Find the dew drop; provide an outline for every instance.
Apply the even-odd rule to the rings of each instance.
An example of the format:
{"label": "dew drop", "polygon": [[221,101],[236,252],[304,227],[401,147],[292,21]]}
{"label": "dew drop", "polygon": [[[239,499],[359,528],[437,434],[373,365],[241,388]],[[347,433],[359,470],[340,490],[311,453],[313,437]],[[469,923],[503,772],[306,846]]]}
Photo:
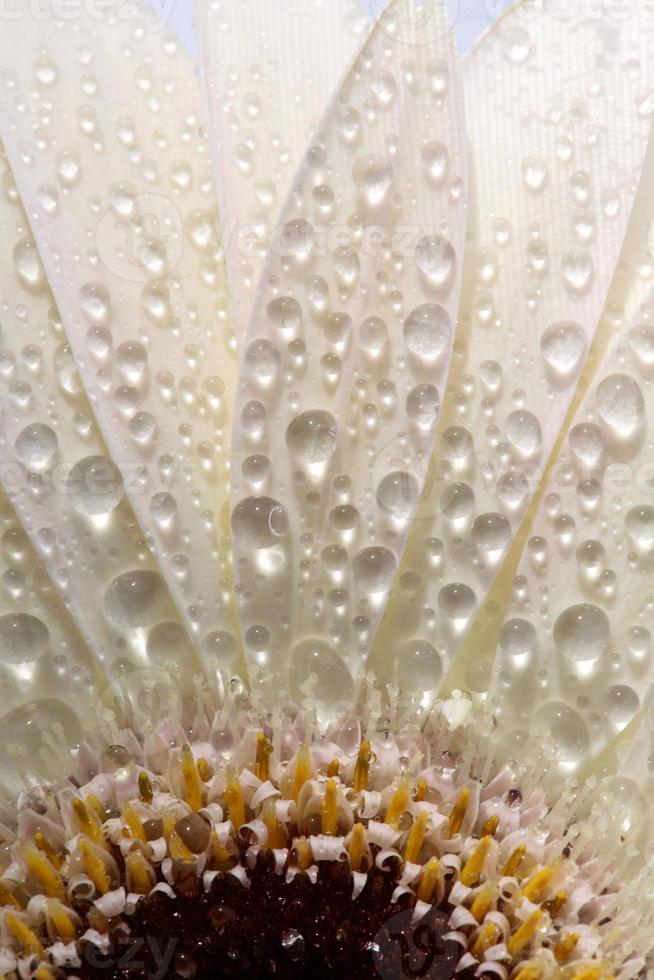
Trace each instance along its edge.
{"label": "dew drop", "polygon": [[374,207],[379,206],[385,199],[393,181],[394,173],[393,167],[388,159],[379,155],[370,154],[359,158],[354,164],[352,173],[354,181],[369,206]]}
{"label": "dew drop", "polygon": [[584,332],[580,325],[572,322],[559,322],[551,325],[544,332],[541,338],[541,349],[545,363],[556,379],[568,380],[581,364],[586,350],[586,340]]}
{"label": "dew drop", "polygon": [[375,546],[363,549],[355,557],[353,563],[353,577],[355,582],[362,590],[371,594],[376,594],[384,592],[390,588],[396,571],[397,563],[395,556],[390,550],[384,547]]}
{"label": "dew drop", "polygon": [[156,572],[136,569],[121,574],[112,580],[104,595],[104,611],[108,621],[120,628],[132,628],[149,626],[158,619],[164,618],[168,605],[168,594],[162,577]]}
{"label": "dew drop", "polygon": [[568,764],[578,763],[584,759],[589,749],[589,739],[587,730],[581,717],[576,711],[564,703],[557,701],[551,701],[539,708],[535,716],[536,722],[541,724],[551,737],[561,762]]}
{"label": "dew drop", "polygon": [[624,443],[634,438],[642,427],[645,417],[645,402],[640,386],[632,377],[624,374],[612,374],[603,380],[597,390],[597,407],[599,416],[613,438]]}
{"label": "dew drop", "polygon": [[554,625],[553,638],[559,654],[576,663],[597,660],[603,656],[608,648],[610,636],[609,620],[603,610],[593,604],[583,603],[569,607],[559,615]]}
{"label": "dew drop", "polygon": [[416,477],[405,471],[395,471],[383,477],[377,488],[376,497],[378,505],[383,512],[400,521],[404,521],[410,518],[416,507],[420,496],[420,487]]}
{"label": "dew drop", "polygon": [[298,416],[289,424],[286,434],[286,444],[293,455],[305,465],[323,465],[335,454],[337,446],[337,428],[336,421],[330,413],[319,410],[305,412]]}
{"label": "dew drop", "polygon": [[425,278],[430,286],[439,292],[447,293],[452,285],[456,269],[456,254],[452,246],[445,238],[435,235],[422,237],[416,247],[416,261],[418,268]]}
{"label": "dew drop", "polygon": [[48,426],[42,423],[33,423],[22,430],[15,442],[15,449],[18,459],[29,469],[35,471],[42,471],[48,468],[52,462],[57,451],[58,444],[55,432]]}
{"label": "dew drop", "polygon": [[0,617],[0,659],[3,663],[16,665],[35,661],[45,651],[49,641],[49,633],[44,623],[36,617],[23,613],[10,613]]}
{"label": "dew drop", "polygon": [[111,512],[120,502],[123,496],[123,487],[121,474],[113,461],[101,455],[92,455],[80,460],[71,470],[67,480],[67,491],[70,495],[72,506],[80,513],[90,517],[102,516]]}
{"label": "dew drop", "polygon": [[422,361],[427,362],[432,362],[439,358],[449,347],[452,330],[449,316],[445,309],[436,304],[423,304],[412,311],[405,321],[404,326],[404,338],[408,350]]}

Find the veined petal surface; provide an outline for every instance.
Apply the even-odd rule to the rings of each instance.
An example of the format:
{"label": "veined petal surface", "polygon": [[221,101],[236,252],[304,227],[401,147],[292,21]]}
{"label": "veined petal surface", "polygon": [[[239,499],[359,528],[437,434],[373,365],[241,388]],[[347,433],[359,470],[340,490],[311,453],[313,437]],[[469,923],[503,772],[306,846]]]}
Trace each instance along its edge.
{"label": "veined petal surface", "polygon": [[438,650],[444,673],[453,663],[466,636],[472,649],[455,681],[483,697],[491,683],[494,640],[489,638],[489,623],[502,616],[502,606],[492,602],[476,617],[522,523],[575,395],[623,245],[650,131],[654,67],[651,57],[654,23],[635,9],[626,18],[590,17],[584,7],[539,2],[518,4],[484,36],[463,65],[470,164],[468,249],[456,349],[428,484],[412,530],[398,587],[391,599],[370,662],[380,674],[401,684],[427,645]]}
{"label": "veined petal surface", "polygon": [[[203,130],[200,88],[191,63],[152,15],[118,4],[105,6],[98,18],[81,6],[71,20],[35,19],[29,3],[20,3],[0,35],[1,87],[1,133],[77,366],[112,459],[123,475],[126,492],[178,607],[200,648],[231,671],[239,653],[232,622],[226,493],[229,458],[229,416],[235,376],[207,147]],[[150,629],[169,616],[161,614],[159,584],[141,594],[138,629]],[[101,595],[110,582],[96,583]],[[105,608],[112,596],[104,592]]]}
{"label": "veined petal surface", "polygon": [[[133,668],[163,661],[181,665],[193,648],[124,492],[128,478],[110,457],[82,385],[73,351],[69,343],[9,167],[4,161],[2,177],[5,192],[0,198],[0,325],[2,329],[2,367],[0,385],[3,397],[1,482],[20,515],[24,531],[28,533],[62,599],[96,657],[99,669],[115,678]],[[88,582],[95,583],[96,601],[89,601]],[[175,645],[162,643],[163,634],[176,637]],[[147,622],[157,623],[146,633]]]}
{"label": "veined petal surface", "polygon": [[459,78],[449,26],[440,3],[421,6],[400,0],[382,16],[332,104],[314,144],[307,153],[271,246],[247,332],[234,417],[232,480],[232,526],[239,607],[250,670],[283,679],[296,703],[302,700],[302,685],[314,674],[323,705],[350,699],[353,678],[363,663],[397,569],[429,459],[454,336],[463,248],[464,158]]}
{"label": "veined petal surface", "polygon": [[331,97],[360,48],[370,23],[357,0],[250,0],[246,6],[239,0],[198,0],[197,20],[207,94],[208,118],[212,140],[214,173],[221,214],[221,226],[229,278],[230,312],[238,344],[242,347],[270,237],[274,232],[288,190]]}

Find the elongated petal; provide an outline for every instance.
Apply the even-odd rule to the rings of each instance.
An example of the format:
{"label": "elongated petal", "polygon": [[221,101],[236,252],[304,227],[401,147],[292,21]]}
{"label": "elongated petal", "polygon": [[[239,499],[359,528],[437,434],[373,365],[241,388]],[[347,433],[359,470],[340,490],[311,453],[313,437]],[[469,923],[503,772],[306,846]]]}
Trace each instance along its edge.
{"label": "elongated petal", "polygon": [[205,78],[215,180],[219,199],[230,292],[230,311],[239,347],[244,339],[270,235],[274,230],[290,186],[332,94],[348,70],[370,25],[356,0],[332,0],[317,3],[312,0],[250,0],[246,8],[240,0],[198,0],[197,18]]}
{"label": "elongated petal", "polygon": [[[126,499],[122,474],[109,456],[83,388],[72,349],[69,344],[10,170],[5,164],[2,175],[5,193],[0,199],[0,302],[2,309],[2,371],[0,377],[4,400],[2,435],[5,449],[0,480],[11,498],[36,549],[100,667],[114,676],[131,665],[146,666],[145,649],[154,660],[161,659],[163,625],[159,625],[144,643],[142,616],[133,608],[129,617],[120,601],[144,606],[152,592],[158,617],[178,641],[166,651],[168,657],[193,649],[154,561],[144,546],[141,529]],[[96,583],[98,598],[89,602],[88,581]]]}
{"label": "elongated petal", "polygon": [[459,85],[450,32],[438,3],[420,8],[401,0],[382,18],[328,111],[320,141],[303,163],[270,253],[249,327],[236,405],[233,444],[233,538],[242,620],[250,662],[278,676],[290,668],[290,691],[296,701],[301,699],[300,685],[316,670],[322,702],[332,703],[351,694],[352,676],[363,662],[396,571],[422,485],[447,372],[458,300],[463,237],[463,152]]}
{"label": "elongated petal", "polygon": [[[654,470],[652,466],[652,421],[654,417],[654,258],[651,253],[651,226],[654,219],[654,186],[645,178],[639,189],[633,220],[609,301],[613,320],[604,330],[609,340],[588,365],[586,390],[567,425],[560,451],[550,467],[528,535],[508,613],[500,631],[493,697],[500,703],[508,728],[519,729],[536,722],[555,741],[567,766],[577,766],[602,752],[639,714],[654,676],[652,645],[654,618],[651,579],[654,562]],[[654,145],[649,144],[644,173],[649,174],[654,163]]]}
{"label": "elongated petal", "polygon": [[[82,724],[90,722],[94,695],[101,691],[107,682],[65,607],[4,492],[0,491],[0,681],[2,691],[2,710],[0,720],[0,785],[15,792],[22,788],[21,777],[54,778],[67,764],[66,749],[76,745],[82,736]],[[44,749],[44,734],[50,748]]]}
{"label": "elongated petal", "polygon": [[[70,21],[38,20],[27,3],[16,6],[16,16],[2,24],[0,59],[4,68],[0,129],[77,365],[112,459],[123,475],[127,495],[185,622],[205,650],[223,655],[223,666],[232,666],[237,652],[229,612],[229,569],[225,504],[229,438],[225,407],[231,404],[234,379],[206,143],[201,129],[201,96],[192,65],[155,20],[132,7],[129,16],[119,16],[122,5],[104,7],[99,17],[82,7]],[[170,617],[161,607],[165,589],[161,580],[141,579],[130,591],[139,609],[137,628],[147,630]],[[126,597],[108,618],[133,620]],[[116,598],[107,581],[96,583],[106,608]]]}
{"label": "elongated petal", "polygon": [[[619,257],[641,171],[651,121],[652,21],[636,13],[611,23],[589,17],[582,7],[567,9],[564,17],[554,6],[523,3],[495,25],[463,63],[471,170],[469,245],[457,347],[438,435],[431,482],[419,510],[405,558],[405,575],[389,605],[372,663],[403,680],[412,661],[435,647],[448,670],[467,636],[472,653],[452,681],[482,693],[489,689],[492,661],[479,655],[493,647],[488,621],[502,616],[501,598],[488,603],[474,633],[468,633],[525,517],[573,399]],[[504,577],[510,583],[515,562]]]}

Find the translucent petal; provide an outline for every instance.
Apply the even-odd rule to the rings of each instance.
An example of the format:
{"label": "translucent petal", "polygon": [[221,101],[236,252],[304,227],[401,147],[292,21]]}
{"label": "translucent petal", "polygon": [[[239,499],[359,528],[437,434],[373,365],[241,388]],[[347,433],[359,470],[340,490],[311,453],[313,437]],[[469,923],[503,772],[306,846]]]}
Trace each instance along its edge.
{"label": "translucent petal", "polygon": [[370,24],[357,0],[292,0],[283,4],[262,0],[251,0],[245,8],[241,0],[201,0],[197,5],[197,20],[207,92],[208,119],[212,141],[214,173],[220,207],[229,280],[231,316],[239,346],[244,338],[269,239],[274,231],[291,182],[320,123],[326,104],[359,50]]}
{"label": "translucent petal", "polygon": [[[470,161],[469,243],[456,348],[429,481],[412,530],[398,587],[391,599],[370,661],[380,673],[405,683],[412,651],[422,643],[436,649],[448,669],[465,639],[470,652],[450,681],[478,693],[489,690],[495,641],[502,616],[502,603],[486,596],[522,524],[571,405],[620,254],[640,174],[651,123],[651,106],[645,96],[654,79],[650,50],[653,23],[644,15],[615,20],[590,18],[582,7],[560,10],[543,3],[521,3],[491,29],[463,64]],[[510,582],[515,565],[509,565],[501,580]]]}
{"label": "translucent petal", "polygon": [[[77,365],[112,459],[123,474],[127,496],[185,621],[203,652],[226,653],[221,665],[231,670],[238,652],[232,617],[226,498],[229,451],[228,413],[236,377],[226,314],[222,258],[217,234],[199,85],[192,65],[155,19],[133,7],[126,13],[121,4],[91,13],[84,8],[71,20],[34,19],[26,2],[2,25],[0,60],[5,68],[0,93],[2,135]],[[169,617],[154,600],[134,626],[148,628]],[[149,582],[144,593],[161,593]],[[116,573],[128,570],[117,562]]]}
{"label": "translucent petal", "polygon": [[[1,165],[5,192],[0,198],[0,295],[2,334],[0,381],[4,404],[2,435],[5,447],[0,479],[20,515],[24,527],[66,605],[103,671],[114,677],[161,659],[156,622],[168,621],[182,639],[176,656],[193,646],[143,539],[142,532],[126,498],[123,474],[108,453],[82,385],[75,357],[67,338],[7,161]],[[115,600],[117,582],[123,582],[121,595],[131,594],[132,616],[118,610]],[[89,602],[88,581],[95,583],[96,598]]]}
{"label": "translucent petal", "polygon": [[297,702],[308,674],[317,673],[323,700],[344,701],[363,661],[394,577],[425,475],[453,340],[463,243],[463,151],[459,82],[450,34],[441,6],[400,2],[383,17],[334,100],[321,130],[321,141],[305,159],[273,243],[247,334],[234,418],[232,520],[241,619],[250,663],[285,679],[290,664],[290,692]]}

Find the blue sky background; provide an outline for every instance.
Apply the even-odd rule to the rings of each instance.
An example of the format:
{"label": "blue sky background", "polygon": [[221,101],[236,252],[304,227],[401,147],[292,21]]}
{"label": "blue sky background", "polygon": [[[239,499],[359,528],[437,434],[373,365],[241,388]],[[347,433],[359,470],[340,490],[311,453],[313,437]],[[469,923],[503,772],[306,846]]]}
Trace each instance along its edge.
{"label": "blue sky background", "polygon": [[[467,49],[489,24],[492,17],[497,17],[511,4],[512,0],[445,0],[447,6],[453,19],[460,49],[463,51]],[[169,10],[168,23],[189,50],[195,55],[197,51],[193,21],[194,0],[147,0],[157,10]],[[363,7],[374,0],[360,0]]]}

